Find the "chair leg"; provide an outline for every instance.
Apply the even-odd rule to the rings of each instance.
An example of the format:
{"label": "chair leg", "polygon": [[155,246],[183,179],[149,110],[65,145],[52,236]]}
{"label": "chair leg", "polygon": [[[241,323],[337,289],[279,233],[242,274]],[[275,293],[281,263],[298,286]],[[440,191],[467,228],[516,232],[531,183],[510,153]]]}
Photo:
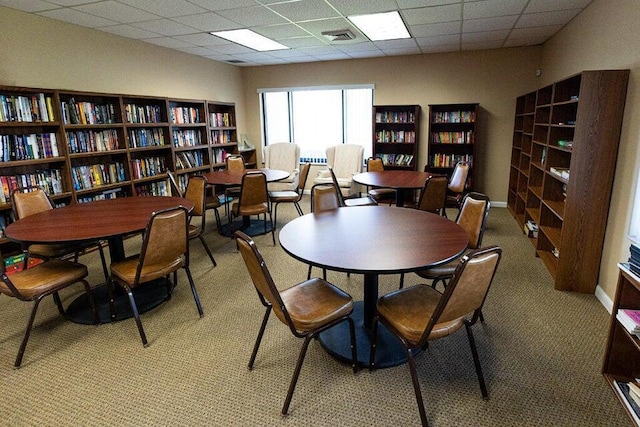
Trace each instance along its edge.
{"label": "chair leg", "polygon": [[109,281],[109,269],[108,269],[105,257],[104,250],[100,241],[99,240],[97,245],[100,255],[102,267],[103,269],[103,273],[105,277],[105,281]]}
{"label": "chair leg", "polygon": [[202,235],[198,236],[198,237],[202,244],[207,254],[215,267],[217,266],[217,264],[209,248]]}
{"label": "chair leg", "polygon": [[406,348],[407,355],[410,372],[415,393],[418,407],[420,415],[422,426],[427,427],[428,425],[423,400],[417,375],[417,372],[414,359],[413,352],[410,348]]}
{"label": "chair leg", "polygon": [[[274,223],[272,218],[271,217],[271,212],[270,213],[269,211],[270,221],[272,224],[271,231],[272,237],[272,241],[274,246],[276,245],[275,240],[275,227],[276,229],[275,223]],[[266,227],[266,216],[267,214],[265,212],[265,227]],[[266,232],[266,228],[265,228],[265,232]]]}
{"label": "chair leg", "polygon": [[91,288],[88,282],[84,280],[80,281],[83,283],[85,290],[88,299],[94,315],[94,323],[99,325],[100,321],[97,308],[95,301],[93,297]]}
{"label": "chair leg", "polygon": [[294,202],[294,205],[299,215],[300,216],[304,215],[304,212],[302,210],[301,205],[300,207],[299,202]]}
{"label": "chair leg", "polygon": [[203,317],[203,311],[199,297],[189,268],[190,267],[186,266],[184,268],[188,278],[193,296],[198,310],[200,318],[201,317]]}
{"label": "chair leg", "polygon": [[277,220],[277,210],[279,203],[280,202],[276,202],[275,204],[272,203],[273,218],[272,225],[272,229],[275,228]]}
{"label": "chair leg", "polygon": [[478,378],[481,391],[483,398],[486,399],[488,398],[488,394],[482,371],[482,370],[478,354],[470,324],[465,322],[465,325],[473,357],[475,367]]}
{"label": "chair leg", "polygon": [[34,301],[34,305],[30,314],[27,326],[24,337],[18,352],[14,365],[15,368],[20,368],[21,364],[24,353],[33,325],[36,314],[41,298],[39,298]]}
{"label": "chair leg", "polygon": [[377,345],[377,331],[379,319],[376,315],[373,320],[373,323],[371,331],[371,344],[370,353],[369,370],[375,370],[375,356]]}
{"label": "chair leg", "polygon": [[130,305],[132,310],[141,339],[144,347],[148,347],[148,342],[142,325],[137,307],[131,290],[128,286],[124,286],[129,298]]}
{"label": "chair leg", "polygon": [[355,328],[353,319],[350,316],[346,318],[349,325],[351,345],[352,359],[352,367],[354,374],[358,372],[359,368],[358,369],[357,356],[357,348],[356,341]]}
{"label": "chair leg", "polygon": [[65,315],[65,312],[61,302],[61,300],[58,292],[57,291],[53,293],[53,298],[58,310],[61,315]]}
{"label": "chair leg", "polygon": [[213,210],[215,211],[214,212],[216,220],[216,224],[218,232],[219,232],[222,230],[222,226],[220,216],[218,211],[217,208]]}
{"label": "chair leg", "polygon": [[253,367],[262,338],[266,327],[267,323],[271,310],[271,306],[267,306],[265,314],[254,346],[250,359],[248,367],[250,371]]}
{"label": "chair leg", "polygon": [[404,273],[401,273],[400,276],[400,280],[399,289],[403,289],[404,283]]}
{"label": "chair leg", "polygon": [[282,414],[286,416],[294,392],[301,369],[306,353],[309,344],[314,335],[315,334],[311,334],[306,336],[300,352],[299,356],[294,372],[284,404],[282,410]]}
{"label": "chair leg", "polygon": [[307,280],[310,280],[311,277],[312,267],[310,264],[308,267],[308,271]]}

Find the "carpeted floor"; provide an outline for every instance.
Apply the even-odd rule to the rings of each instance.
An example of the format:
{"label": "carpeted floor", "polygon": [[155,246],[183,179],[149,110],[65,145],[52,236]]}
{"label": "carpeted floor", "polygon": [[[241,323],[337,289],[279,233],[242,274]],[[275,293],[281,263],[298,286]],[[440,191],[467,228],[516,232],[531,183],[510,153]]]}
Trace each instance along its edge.
{"label": "carpeted floor", "polygon": [[[253,372],[246,366],[264,312],[233,242],[209,230],[206,237],[219,265],[214,269],[198,241],[191,243],[192,269],[206,315],[200,320],[183,272],[172,300],[141,316],[150,345],[143,349],[133,319],[98,326],[74,324],[59,316],[51,298],[42,303],[21,369],[12,369],[30,308],[29,304],[1,296],[2,327],[0,331],[0,424],[8,426],[174,425],[239,426],[419,426],[419,418],[407,365],[353,375],[349,367],[331,358],[316,341],[311,343],[288,416],[279,415],[302,341],[293,337],[286,327],[271,317]],[[493,208],[483,243],[500,245],[504,250],[503,260],[484,308],[486,323],[475,326],[475,335],[489,391],[488,401],[481,398],[465,332],[435,342],[416,359],[428,418],[434,426],[622,426],[631,424],[600,374],[609,316],[594,296],[554,291],[550,276],[506,209]],[[255,238],[278,286],[284,288],[306,278],[306,266],[292,259],[266,235]],[[362,299],[362,276],[328,272],[328,279],[353,295],[354,299]],[[102,277],[97,254],[89,254],[80,259],[91,268],[90,283],[98,284]],[[381,277],[380,294],[397,289],[398,276]],[[279,207],[279,227],[296,215],[291,205]],[[80,286],[62,294],[65,306],[79,294]],[[134,238],[126,242],[128,252],[133,254],[140,239]],[[406,276],[407,285],[421,283],[414,274]],[[302,207],[308,212],[307,198]]]}

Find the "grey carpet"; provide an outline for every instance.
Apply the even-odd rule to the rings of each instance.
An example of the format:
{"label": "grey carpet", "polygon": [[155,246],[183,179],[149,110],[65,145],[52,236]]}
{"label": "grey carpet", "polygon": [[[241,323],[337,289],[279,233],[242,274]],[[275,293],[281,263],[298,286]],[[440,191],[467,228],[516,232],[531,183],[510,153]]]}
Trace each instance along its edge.
{"label": "grey carpet", "polygon": [[[150,344],[143,349],[133,319],[95,327],[71,323],[58,314],[51,298],[42,303],[21,369],[12,369],[31,305],[1,296],[0,363],[0,424],[10,426],[37,425],[54,426],[79,425],[336,426],[419,426],[419,418],[407,365],[353,375],[349,367],[334,360],[315,341],[311,343],[288,416],[279,415],[302,340],[296,338],[272,316],[252,372],[246,366],[264,312],[233,242],[211,230],[205,235],[219,265],[214,269],[199,242],[191,242],[192,269],[206,315],[200,320],[183,272],[172,300],[141,316]],[[606,426],[631,424],[600,374],[609,316],[594,296],[554,291],[550,276],[505,208],[491,210],[484,244],[499,244],[504,250],[503,260],[483,311],[487,323],[475,326],[475,335],[489,391],[488,401],[481,398],[465,332],[435,342],[416,359],[428,418],[434,426]],[[306,278],[306,266],[292,259],[266,235],[255,239],[279,287],[287,287]],[[362,276],[329,272],[328,279],[357,298],[362,299]],[[99,284],[102,276],[97,254],[88,254],[80,259],[90,267],[90,283]],[[398,276],[385,276],[380,280],[380,294],[397,289]],[[279,209],[279,227],[296,215],[293,207],[282,204]],[[79,294],[80,285],[62,294],[65,306]],[[140,241],[136,237],[126,242],[128,252],[133,253]],[[421,283],[413,273],[405,278],[407,285]],[[309,212],[306,197],[302,207]]]}

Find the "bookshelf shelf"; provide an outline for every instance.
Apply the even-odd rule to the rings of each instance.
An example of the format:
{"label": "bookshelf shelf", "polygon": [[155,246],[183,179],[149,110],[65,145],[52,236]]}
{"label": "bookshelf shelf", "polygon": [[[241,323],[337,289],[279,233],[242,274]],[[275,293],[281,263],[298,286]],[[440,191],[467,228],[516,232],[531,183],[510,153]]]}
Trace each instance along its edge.
{"label": "bookshelf shelf", "polygon": [[[593,293],[597,283],[614,173],[624,108],[629,70],[607,70],[603,71],[585,71],[517,98],[515,115],[509,188],[507,200],[509,210],[521,227],[529,220],[534,220],[540,226],[539,237],[534,243],[537,253],[554,277],[556,289]],[[540,200],[539,208],[535,207],[534,197]],[[529,189],[528,196],[523,193],[523,189]]]}
{"label": "bookshelf shelf", "polygon": [[416,170],[419,138],[419,129],[421,110],[420,105],[382,105],[373,107],[373,142],[372,149],[373,157],[382,158],[385,169],[396,170]]}

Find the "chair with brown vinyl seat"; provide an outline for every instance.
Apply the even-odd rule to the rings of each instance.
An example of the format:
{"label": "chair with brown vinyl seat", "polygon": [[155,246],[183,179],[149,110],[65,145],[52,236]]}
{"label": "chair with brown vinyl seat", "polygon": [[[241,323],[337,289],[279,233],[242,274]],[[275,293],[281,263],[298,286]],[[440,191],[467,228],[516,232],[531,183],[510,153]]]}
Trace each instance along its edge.
{"label": "chair with brown vinyl seat", "polygon": [[[99,250],[105,280],[109,280],[109,275],[104,252],[101,242],[91,242],[64,243],[56,244],[32,244],[27,247],[28,256],[47,260],[57,258],[61,258],[73,255],[76,262],[80,253],[87,250],[95,248]],[[14,215],[17,220],[31,215],[50,210],[55,208],[53,202],[47,193],[42,187],[36,186],[15,188],[11,193],[11,198]]]}
{"label": "chair with brown vinyl seat", "polygon": [[[243,173],[246,171],[244,158],[240,155],[236,154],[234,155],[230,155],[225,158],[226,170],[232,172]],[[241,190],[241,186],[229,186],[225,188],[225,195],[227,199],[232,198],[238,198]],[[229,203],[226,203],[225,206],[226,211],[226,215],[229,216]]]}
{"label": "chair with brown vinyl seat", "polygon": [[51,259],[33,267],[7,275],[3,258],[0,253],[0,271],[1,275],[0,286],[0,293],[16,298],[22,301],[33,301],[33,305],[22,342],[14,364],[16,368],[20,367],[26,347],[33,325],[38,307],[43,298],[49,295],[53,295],[53,299],[61,315],[65,314],[58,292],[63,289],[75,283],[82,283],[88,296],[94,317],[94,321],[97,325],[99,321],[96,307],[89,284],[85,279],[88,274],[86,266],[73,262],[57,259]]}
{"label": "chair with brown vinyl seat", "polygon": [[[206,186],[206,179],[201,176],[193,176],[189,178],[184,198],[190,201],[194,206],[189,216],[189,221],[188,236],[189,240],[195,239],[199,239],[215,268],[217,264],[203,236],[205,231],[206,219],[206,208],[205,204]],[[217,224],[219,221],[218,214],[216,209]],[[194,224],[194,220],[198,223]]]}
{"label": "chair with brown vinyl seat", "polygon": [[160,279],[166,280],[169,298],[172,292],[171,283],[169,276],[172,272],[176,284],[177,272],[180,268],[185,270],[200,317],[204,316],[198,294],[189,267],[188,222],[188,216],[186,208],[179,206],[174,208],[159,211],[152,214],[146,227],[140,253],[122,260],[111,264],[111,279],[109,283],[111,317],[115,316],[113,301],[113,284],[117,283],[126,291],[141,339],[144,346],[148,344],[132,290],[146,283]]}
{"label": "chair with brown vinyl seat", "polygon": [[270,202],[273,207],[273,227],[276,228],[277,216],[277,208],[280,203],[293,203],[300,217],[303,213],[303,212],[299,203],[303,196],[306,183],[310,168],[310,163],[305,163],[301,168],[297,187],[295,191],[269,191],[269,196]]}
{"label": "chair with brown vinyl seat", "polygon": [[[470,165],[465,162],[458,162],[455,167],[449,181],[447,189],[446,207],[456,208],[459,209],[461,205],[462,200],[468,179]],[[446,216],[446,209],[443,216]]]}
{"label": "chair with brown vinyl seat", "polygon": [[[269,216],[269,222],[272,223],[266,177],[263,172],[254,171],[247,173],[243,176],[240,195],[238,201],[233,203],[231,208],[229,221],[231,225],[231,229],[232,235],[235,230],[234,217],[240,217],[264,214],[264,232],[267,233],[267,213]],[[271,230],[273,243],[275,246],[275,237],[274,228],[272,225]]]}
{"label": "chair with brown vinyl seat", "polygon": [[[213,192],[213,186],[207,185],[205,196],[205,211],[213,209],[215,215],[217,228],[219,232],[221,229],[221,222],[219,213],[217,209],[221,207],[221,203],[218,197]],[[172,193],[177,197],[184,197],[184,193],[178,184],[175,175],[173,171],[167,170],[166,172],[168,176],[172,189]]]}
{"label": "chair with brown vinyl seat", "polygon": [[[384,203],[388,202],[390,206],[396,201],[397,193],[395,189],[389,188],[373,188],[368,191],[368,196],[374,200],[378,203]],[[367,172],[382,172],[385,170],[383,161],[379,158],[371,157],[367,159]]]}
{"label": "chair with brown vinyl seat", "polygon": [[444,212],[446,200],[448,182],[445,176],[433,175],[426,180],[419,197],[417,209],[445,216]]}
{"label": "chair with brown vinyl seat", "polygon": [[295,285],[282,291],[278,290],[268,269],[265,262],[252,239],[238,230],[235,235],[237,245],[242,256],[261,303],[266,309],[248,366],[252,370],[271,311],[275,313],[276,317],[289,328],[293,335],[304,340],[282,410],[282,415],[287,413],[308,347],[313,338],[323,331],[343,322],[348,322],[350,334],[353,372],[357,372],[357,356],[354,323],[350,316],[353,309],[353,302],[350,295],[333,285],[320,278],[314,278]]}
{"label": "chair with brown vinyl seat", "polygon": [[[340,208],[340,190],[333,184],[314,184],[311,189],[311,212],[319,213]],[[307,279],[311,279],[312,266],[309,264]],[[323,279],[326,280],[326,269],[323,268]]]}
{"label": "chair with brown vinyl seat", "polygon": [[[344,197],[341,191],[337,192],[341,207],[369,206],[376,206],[377,202],[372,198],[368,196],[362,197],[357,197],[357,194],[353,193],[352,196]],[[334,173],[332,168],[328,167],[329,172],[334,186],[339,189],[339,184],[335,174]]]}
{"label": "chair with brown vinyl seat", "polygon": [[495,246],[469,252],[458,262],[452,279],[442,294],[428,286],[415,286],[390,293],[380,298],[377,304],[377,314],[373,322],[370,358],[370,369],[375,368],[375,359],[378,323],[382,323],[389,331],[399,339],[405,349],[421,421],[423,426],[428,425],[419,383],[414,357],[415,352],[426,347],[430,341],[449,336],[465,326],[481,391],[483,398],[487,398],[488,394],[471,327],[477,322],[501,257],[502,250]]}

